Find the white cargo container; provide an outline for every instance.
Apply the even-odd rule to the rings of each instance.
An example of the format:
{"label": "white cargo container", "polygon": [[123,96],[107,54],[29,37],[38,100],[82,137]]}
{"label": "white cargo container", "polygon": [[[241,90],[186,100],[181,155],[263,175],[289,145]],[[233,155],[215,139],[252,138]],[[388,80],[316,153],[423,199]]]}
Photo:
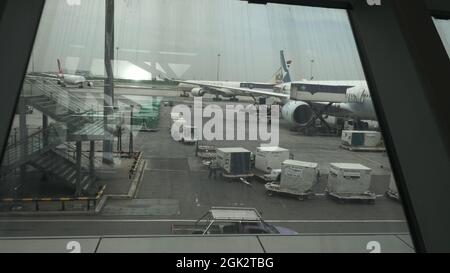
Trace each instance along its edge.
{"label": "white cargo container", "polygon": [[250,156],[251,152],[243,148],[218,148],[217,151],[217,162],[219,167],[224,170],[227,174],[232,175],[246,175],[250,174]]}
{"label": "white cargo container", "polygon": [[303,193],[310,191],[313,186],[317,183],[318,165],[317,163],[306,162],[291,160],[287,160],[282,163],[281,181],[280,184],[280,189],[286,189],[294,192]]}
{"label": "white cargo container", "polygon": [[345,130],[343,131],[342,132],[342,137],[341,139],[343,144],[346,145],[356,147],[376,147],[381,145],[382,140],[381,133],[376,131],[361,131]]}
{"label": "white cargo container", "polygon": [[382,143],[382,136],[380,132],[375,131],[371,131],[369,132],[365,132],[364,137],[364,146],[367,147],[376,147],[381,145]]}
{"label": "white cargo container", "polygon": [[289,159],[290,153],[288,149],[277,147],[258,147],[256,152],[255,165],[256,169],[260,170],[266,173],[270,173],[273,169],[281,169],[281,166],[284,161]]}
{"label": "white cargo container", "polygon": [[367,167],[360,164],[342,163],[331,163],[329,171],[328,183],[327,188],[329,193],[341,194],[348,195],[352,195],[356,196],[361,195],[368,193],[370,188],[371,182],[371,169]]}

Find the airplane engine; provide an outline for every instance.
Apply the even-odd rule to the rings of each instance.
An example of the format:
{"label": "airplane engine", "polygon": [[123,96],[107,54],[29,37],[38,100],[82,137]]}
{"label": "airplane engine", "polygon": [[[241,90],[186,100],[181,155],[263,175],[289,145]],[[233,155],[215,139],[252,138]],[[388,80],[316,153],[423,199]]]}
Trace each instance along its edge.
{"label": "airplane engine", "polygon": [[89,81],[87,83],[88,88],[89,87],[94,87],[94,83]]}
{"label": "airplane engine", "polygon": [[312,110],[310,105],[304,102],[300,101],[291,101],[289,102],[283,106],[282,111],[282,117],[290,123],[290,124],[300,126],[305,126],[312,120],[314,115],[313,110]]}
{"label": "airplane engine", "polygon": [[195,97],[201,97],[206,93],[204,89],[202,88],[193,88],[191,91],[192,95]]}

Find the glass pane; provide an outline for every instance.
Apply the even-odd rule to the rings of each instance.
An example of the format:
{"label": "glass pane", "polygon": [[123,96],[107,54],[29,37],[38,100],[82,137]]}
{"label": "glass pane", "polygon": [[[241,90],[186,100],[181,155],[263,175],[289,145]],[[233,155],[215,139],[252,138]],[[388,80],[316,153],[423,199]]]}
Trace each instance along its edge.
{"label": "glass pane", "polygon": [[435,24],[442,41],[450,57],[450,20],[438,19],[433,18],[433,20]]}
{"label": "glass pane", "polygon": [[[43,251],[93,251],[103,235],[97,251],[190,251],[194,241],[205,240],[200,251],[261,251],[262,243],[267,252],[378,252],[410,252],[414,251],[386,152],[346,10],[270,4],[255,5],[233,0],[69,1],[47,0],[2,166],[2,179],[0,183],[1,213],[6,215],[0,221],[0,237],[38,237],[38,240],[0,240],[0,250]],[[175,234],[185,234],[174,244],[152,244],[152,238],[128,238],[128,236],[167,235],[156,240],[165,240]],[[253,234],[247,238],[227,237],[214,244],[207,240],[209,234]],[[262,234],[272,234],[260,238],[261,244],[253,244],[255,237]],[[54,236],[77,239],[46,240]]]}

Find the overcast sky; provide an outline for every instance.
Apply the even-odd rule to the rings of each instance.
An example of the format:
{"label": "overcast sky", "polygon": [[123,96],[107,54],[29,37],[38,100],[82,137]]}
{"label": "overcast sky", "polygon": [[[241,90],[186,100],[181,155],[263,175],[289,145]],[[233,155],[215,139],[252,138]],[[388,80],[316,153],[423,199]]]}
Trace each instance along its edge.
{"label": "overcast sky", "polygon": [[[236,0],[116,0],[115,35],[119,63],[113,71],[123,78],[147,79],[160,74],[185,79],[198,79],[213,80],[217,79],[218,54],[220,53],[220,80],[255,81],[268,81],[280,66],[279,53],[281,49],[285,50],[286,58],[293,61],[291,71],[294,81],[311,77],[311,60],[314,60],[313,75],[317,80],[359,80],[364,78],[360,61],[346,11],[329,9],[280,5],[258,5]],[[67,1],[75,2],[78,0],[48,0],[41,22],[30,68],[36,71],[56,71],[56,59],[61,58],[67,73],[77,70],[86,70],[98,76],[104,73],[103,61],[104,27],[104,0],[81,0],[81,5],[69,5]]]}

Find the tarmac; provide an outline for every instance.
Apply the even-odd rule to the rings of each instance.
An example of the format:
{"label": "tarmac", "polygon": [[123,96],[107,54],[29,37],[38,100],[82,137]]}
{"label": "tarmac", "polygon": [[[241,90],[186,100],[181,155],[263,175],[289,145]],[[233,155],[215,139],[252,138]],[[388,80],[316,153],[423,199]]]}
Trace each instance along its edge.
{"label": "tarmac", "polygon": [[[318,195],[310,200],[300,201],[289,196],[276,196],[270,197],[265,194],[264,184],[251,179],[251,186],[235,181],[229,183],[225,179],[208,180],[208,170],[195,155],[195,146],[182,144],[173,140],[169,134],[170,115],[171,107],[162,105],[159,126],[157,132],[144,132],[134,131],[134,151],[141,151],[146,162],[132,198],[112,199],[105,200],[99,212],[89,216],[77,215],[70,216],[57,214],[49,216],[32,215],[22,216],[0,216],[0,237],[98,236],[159,235],[170,235],[172,224],[189,222],[193,222],[199,218],[212,206],[235,206],[256,208],[262,213],[264,220],[293,229],[302,234],[379,234],[408,233],[408,227],[401,204],[384,196],[388,189],[391,169],[386,152],[357,152],[345,150],[339,147],[341,142],[339,137],[309,137],[292,131],[286,121],[280,120],[279,146],[290,150],[296,160],[319,163],[321,175],[320,181],[312,190]],[[324,193],[327,178],[328,164],[337,162],[360,163],[372,169],[371,191],[378,195],[376,202],[372,205],[359,202],[340,204],[328,198]],[[116,100],[124,104],[138,104],[140,96],[160,96],[165,101],[172,101],[176,104],[182,103],[192,106],[192,98],[179,97],[180,92],[175,90],[153,90],[120,88],[116,90]],[[118,169],[103,167],[97,171],[107,186],[106,195],[127,195],[131,185],[126,176],[128,164],[124,164]],[[242,147],[254,152],[262,144],[258,141],[211,141],[206,144],[220,147]],[[72,89],[81,97],[94,99],[102,103],[102,93],[96,89]],[[213,102],[210,95],[204,98],[206,104],[215,104],[222,108],[231,102]],[[125,152],[128,146],[128,133],[122,139]],[[249,98],[241,98],[240,103],[248,104],[253,101]],[[243,128],[239,125],[235,125],[235,131]]]}

